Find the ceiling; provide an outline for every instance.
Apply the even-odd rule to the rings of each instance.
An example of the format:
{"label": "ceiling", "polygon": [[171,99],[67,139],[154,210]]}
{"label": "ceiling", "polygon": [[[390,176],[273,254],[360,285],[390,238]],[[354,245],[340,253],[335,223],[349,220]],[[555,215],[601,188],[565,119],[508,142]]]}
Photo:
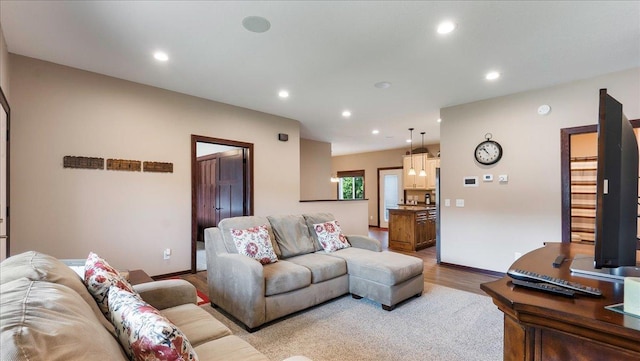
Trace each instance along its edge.
{"label": "ceiling", "polygon": [[[640,1],[370,1],[15,1],[1,0],[0,20],[10,52],[293,119],[301,122],[301,137],[332,143],[332,155],[339,155],[405,147],[410,127],[415,127],[414,142],[421,141],[419,132],[425,131],[425,145],[439,142],[439,109],[445,107],[568,82],[640,66]],[[247,16],[260,16],[270,21],[270,29],[262,33],[249,32],[241,25]],[[436,27],[446,19],[458,25],[451,34],[437,34]],[[169,61],[159,63],[152,56],[159,49],[169,54]],[[500,79],[488,81],[483,76],[493,70],[500,72]],[[385,81],[392,84],[383,90],[373,85]],[[281,99],[277,93],[285,88],[291,95]],[[353,114],[347,119],[341,115],[345,109]]]}

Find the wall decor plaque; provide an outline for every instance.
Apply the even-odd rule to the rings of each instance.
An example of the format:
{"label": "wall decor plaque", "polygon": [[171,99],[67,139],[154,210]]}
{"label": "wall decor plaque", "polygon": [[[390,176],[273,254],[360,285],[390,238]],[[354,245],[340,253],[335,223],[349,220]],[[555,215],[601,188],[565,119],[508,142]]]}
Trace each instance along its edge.
{"label": "wall decor plaque", "polygon": [[131,171],[141,171],[141,161],[135,160],[113,159],[107,159],[107,170]]}
{"label": "wall decor plaque", "polygon": [[91,169],[104,169],[104,158],[91,157],[77,156],[63,156],[63,167],[66,168]]}
{"label": "wall decor plaque", "polygon": [[143,171],[146,172],[152,172],[169,173],[173,173],[173,163],[161,162],[154,162],[147,161],[143,162]]}

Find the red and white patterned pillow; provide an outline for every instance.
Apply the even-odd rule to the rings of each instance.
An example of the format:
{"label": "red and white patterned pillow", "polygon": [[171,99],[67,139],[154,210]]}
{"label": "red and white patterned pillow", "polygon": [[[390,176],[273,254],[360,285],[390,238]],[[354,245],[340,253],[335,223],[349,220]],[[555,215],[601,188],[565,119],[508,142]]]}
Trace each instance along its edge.
{"label": "red and white patterned pillow", "polygon": [[108,296],[110,287],[114,286],[130,292],[135,293],[131,284],[103,259],[93,252],[90,252],[85,265],[84,282],[89,292],[95,299],[101,311],[109,318]]}
{"label": "red and white patterned pillow", "polygon": [[326,222],[313,225],[318,238],[318,240],[325,252],[333,252],[341,249],[350,247],[346,236],[341,233],[341,229],[337,221]]}
{"label": "red and white patterned pillow", "polygon": [[182,332],[156,309],[144,301],[136,294],[112,286],[109,292],[109,307],[111,320],[115,327],[117,339],[131,360],[140,361],[155,361],[159,360],[174,361],[198,361],[197,356],[190,343]]}
{"label": "red and white patterned pillow", "polygon": [[257,260],[262,264],[267,264],[277,262],[277,257],[274,251],[266,224],[242,230],[234,229],[230,229],[230,232],[238,253],[245,255]]}

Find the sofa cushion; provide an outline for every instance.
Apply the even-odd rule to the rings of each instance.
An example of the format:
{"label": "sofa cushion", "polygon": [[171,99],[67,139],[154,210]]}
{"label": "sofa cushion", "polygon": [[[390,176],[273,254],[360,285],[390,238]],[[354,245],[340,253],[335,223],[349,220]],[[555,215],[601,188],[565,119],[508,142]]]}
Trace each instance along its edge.
{"label": "sofa cushion", "polygon": [[276,242],[278,244],[282,258],[287,258],[295,256],[314,252],[315,248],[314,241],[307,226],[305,219],[302,215],[279,215],[277,216],[269,216],[267,217],[272,227]]}
{"label": "sofa cushion", "polygon": [[347,264],[343,259],[336,257],[332,257],[318,253],[312,253],[298,256],[287,259],[287,261],[306,267],[311,271],[312,279],[312,283],[318,283],[341,276],[347,273]]}
{"label": "sofa cushion", "polygon": [[0,263],[0,285],[20,278],[25,277],[33,281],[44,281],[64,285],[70,288],[80,295],[83,300],[87,303],[101,323],[109,332],[114,333],[113,325],[110,322],[103,314],[93,297],[87,289],[79,275],[61,261],[54,257],[34,251],[30,251],[12,256],[6,259]]}
{"label": "sofa cushion", "polygon": [[12,281],[3,283],[0,287],[0,309],[2,313],[0,343],[0,359],[16,361],[20,360],[41,361],[128,360],[111,333],[104,328],[89,305],[73,289],[61,284],[30,280],[25,277]]}
{"label": "sofa cushion", "polygon": [[245,255],[258,261],[262,264],[267,264],[277,262],[278,259],[274,251],[267,227],[267,225],[262,225],[260,226],[252,227],[245,229],[237,229],[231,228],[230,231],[232,237],[236,248],[239,254]]}
{"label": "sofa cushion", "polygon": [[288,261],[280,261],[275,263],[269,264],[264,266],[263,272],[265,280],[265,296],[270,296],[287,292],[309,286],[311,283],[311,271],[307,268]]}
{"label": "sofa cushion", "polygon": [[268,233],[271,240],[274,251],[279,258],[281,253],[276,241],[270,224],[266,217],[256,216],[243,216],[241,217],[237,217],[225,218],[219,222],[218,227],[221,231],[226,250],[230,253],[238,253],[232,236],[231,235],[231,229],[247,229],[253,227],[264,225],[266,224]]}
{"label": "sofa cushion", "polygon": [[399,284],[418,275],[423,273],[424,264],[422,260],[416,257],[387,251],[383,252],[376,252],[354,248],[348,248],[329,254],[346,260],[348,269],[349,275],[365,279],[389,286]]}
{"label": "sofa cushion", "polygon": [[204,310],[194,304],[186,304],[169,308],[160,311],[160,313],[179,328],[187,338],[193,347],[195,347],[203,343],[226,336],[231,334],[230,329],[222,323],[213,317]]}
{"label": "sofa cushion", "polygon": [[350,245],[346,237],[342,232],[340,227],[337,221],[331,221],[323,223],[314,224],[314,230],[318,238],[318,240],[324,251],[329,253],[337,251],[337,250],[350,247]]}
{"label": "sofa cushion", "polygon": [[198,360],[197,356],[188,340],[180,330],[157,310],[142,300],[137,295],[117,287],[110,287],[109,292],[109,312],[113,323],[116,329],[116,334],[121,345],[130,358],[135,361],[152,360]]}
{"label": "sofa cushion", "polygon": [[335,220],[335,217],[330,213],[314,213],[312,214],[303,214],[306,223],[314,242],[315,251],[319,251],[323,249],[319,242],[318,237],[314,229],[314,224],[329,222]]}
{"label": "sofa cushion", "polygon": [[113,286],[135,293],[131,284],[103,259],[91,251],[85,264],[85,270],[84,283],[91,294],[104,314],[109,317],[108,297],[109,289]]}
{"label": "sofa cushion", "polygon": [[206,343],[195,347],[195,350],[198,355],[200,361],[227,361],[231,360],[252,361],[270,361],[267,357],[258,351],[248,343],[237,336],[230,335]]}

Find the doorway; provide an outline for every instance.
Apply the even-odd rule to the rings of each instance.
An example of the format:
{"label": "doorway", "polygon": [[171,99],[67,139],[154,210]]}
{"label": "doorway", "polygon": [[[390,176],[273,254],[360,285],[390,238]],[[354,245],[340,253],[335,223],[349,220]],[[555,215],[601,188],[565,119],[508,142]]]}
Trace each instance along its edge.
{"label": "doorway", "polygon": [[404,199],[403,180],[403,168],[378,168],[378,226],[381,228],[389,228],[389,215],[388,208],[397,208],[399,203],[403,203]]}
{"label": "doorway", "polygon": [[[594,243],[588,236],[592,229],[591,223],[595,223],[595,179],[585,180],[585,172],[589,172],[595,177],[595,166],[573,166],[572,172],[572,162],[587,163],[585,162],[595,163],[598,157],[586,157],[582,154],[577,154],[572,142],[579,139],[587,139],[588,135],[597,133],[597,125],[588,125],[561,129],[561,186],[562,208],[562,222],[561,226],[562,242],[567,243],[574,241],[585,241],[589,243]],[[629,120],[634,128],[640,128],[640,119]],[[592,146],[597,148],[597,137],[592,137],[595,144]],[[594,198],[589,204],[584,200]],[[638,131],[636,135],[638,140]],[[640,241],[638,246],[640,250]],[[584,188],[592,188],[591,190]]]}
{"label": "doorway", "polygon": [[253,164],[252,160],[253,150],[253,144],[202,136],[192,135],[191,139],[192,157],[192,254],[191,269],[192,273],[206,269],[206,261],[204,247],[204,229],[217,226],[220,221],[226,218],[249,215],[253,215]]}

